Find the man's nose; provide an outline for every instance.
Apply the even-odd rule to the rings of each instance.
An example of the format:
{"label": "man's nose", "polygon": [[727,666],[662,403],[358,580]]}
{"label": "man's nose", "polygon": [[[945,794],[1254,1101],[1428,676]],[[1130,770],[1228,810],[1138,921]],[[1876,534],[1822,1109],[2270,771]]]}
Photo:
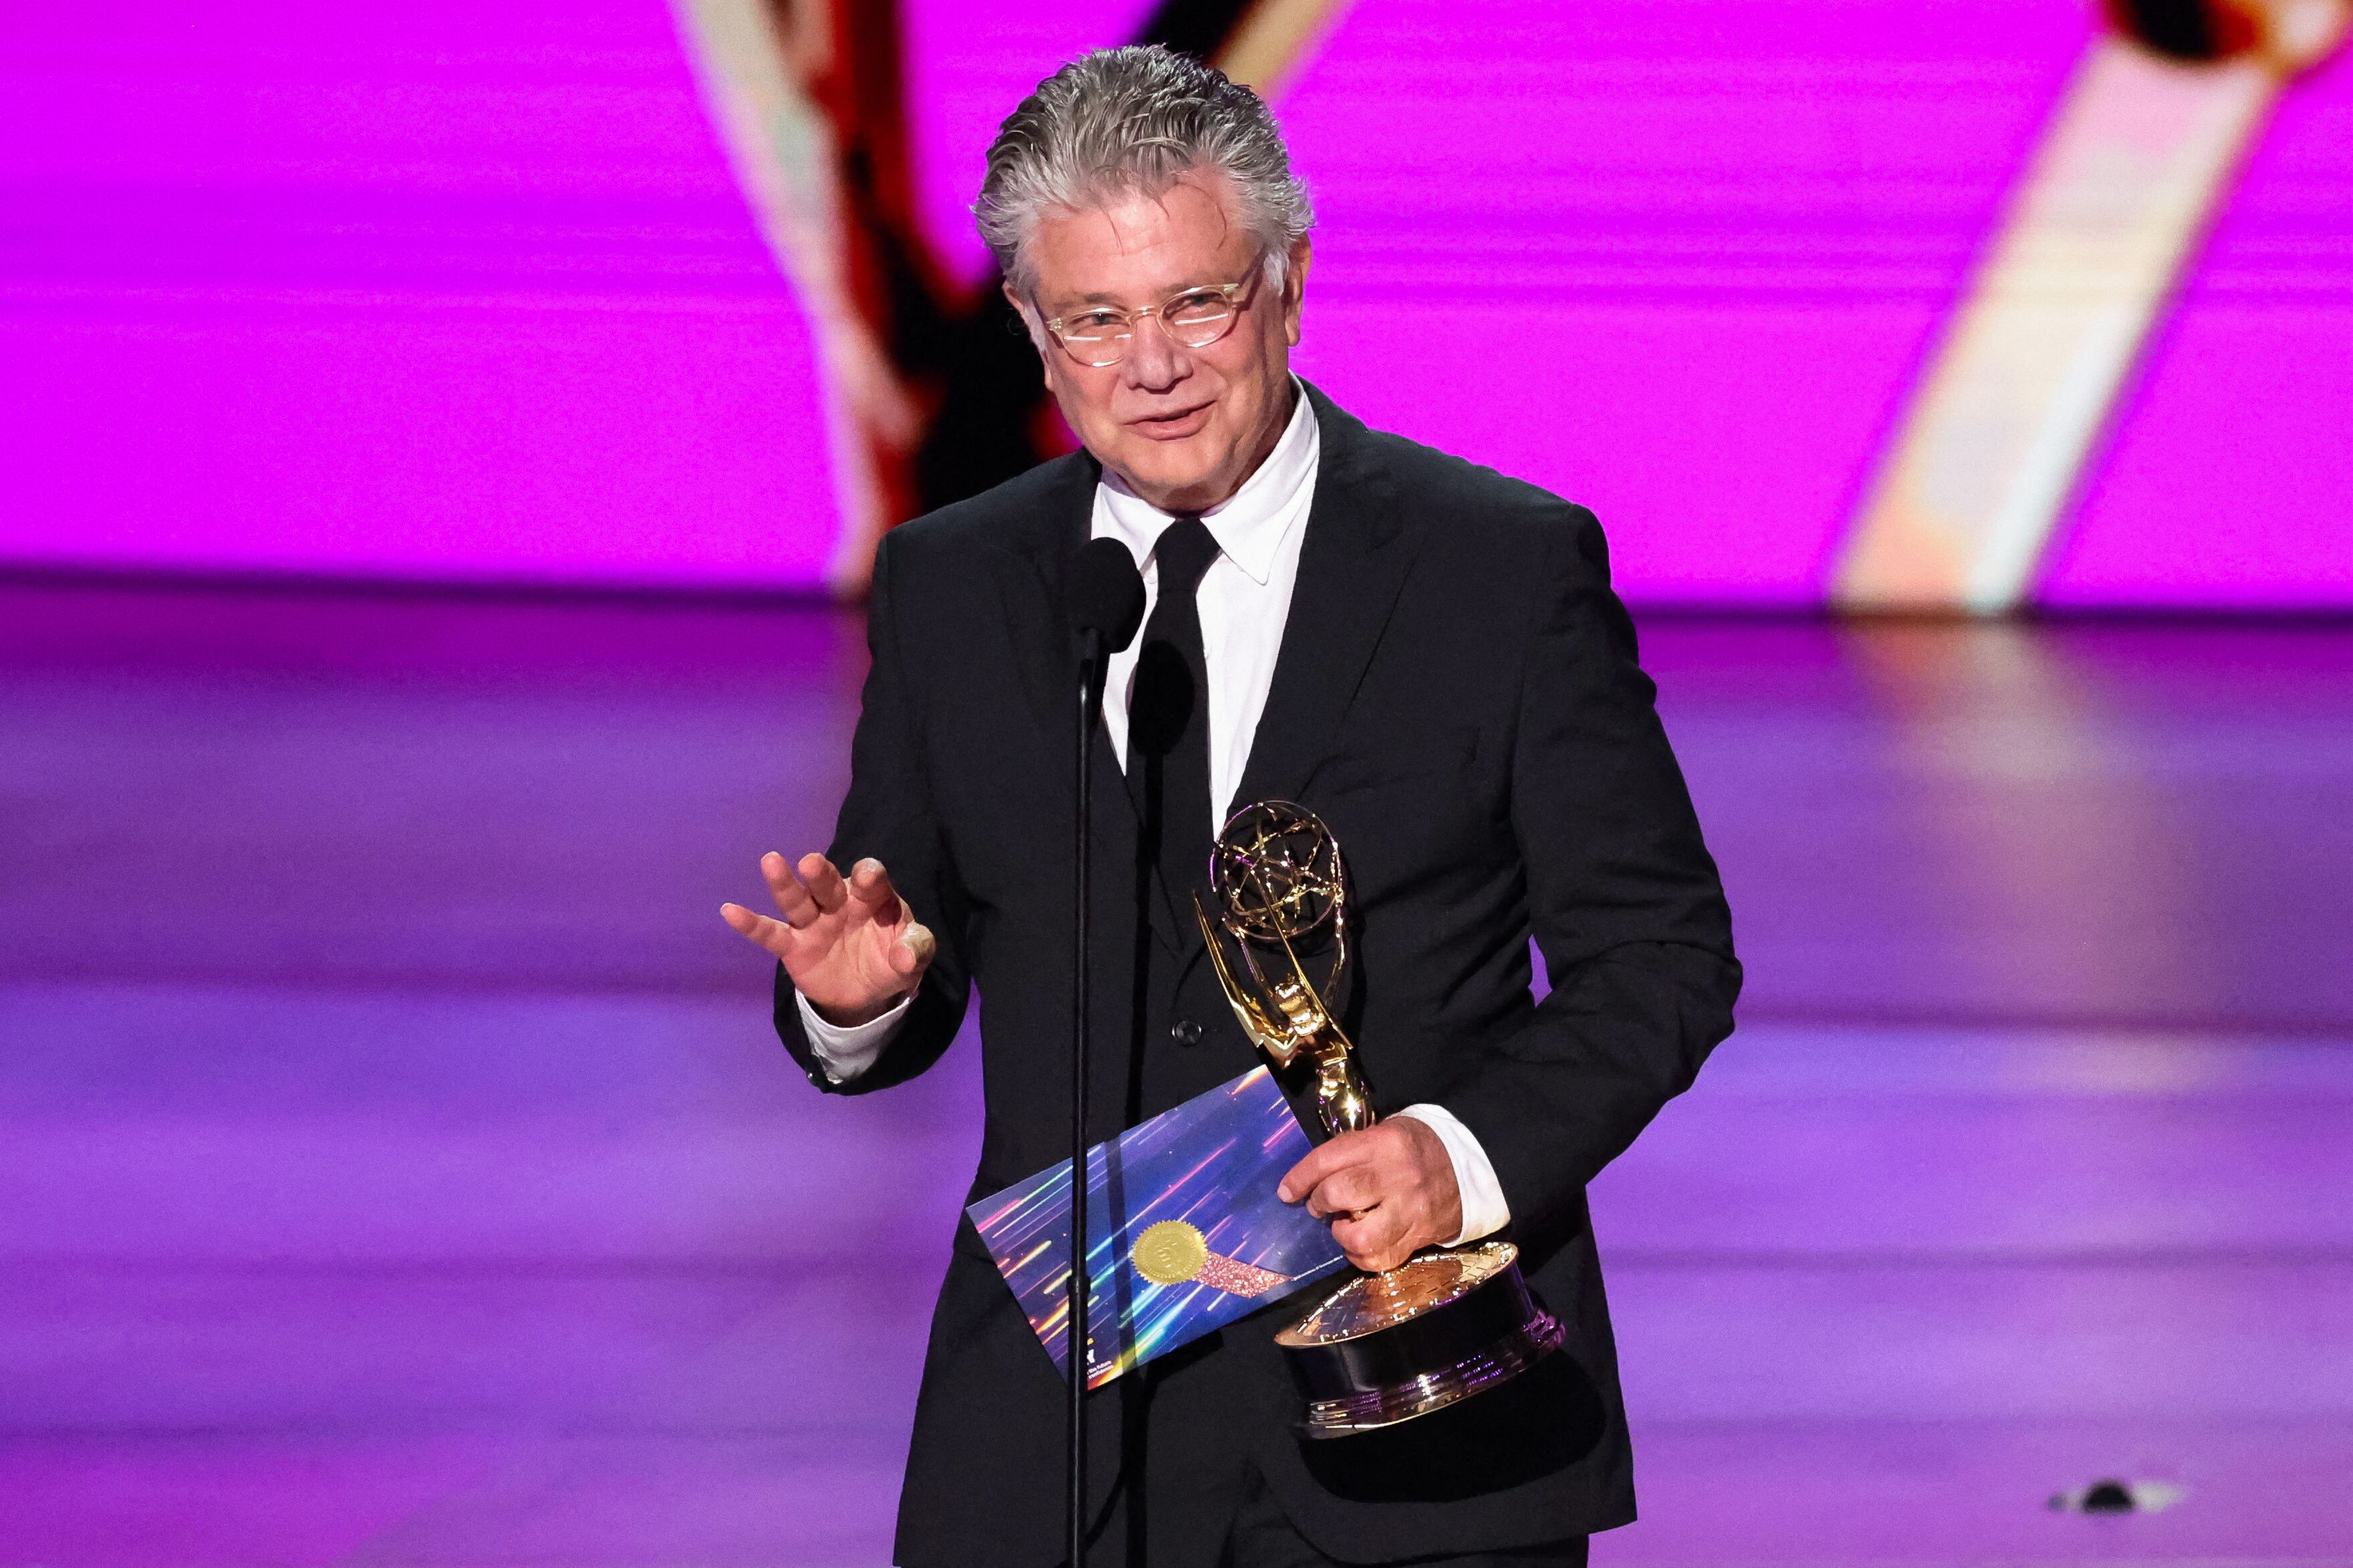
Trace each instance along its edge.
{"label": "man's nose", "polygon": [[1189,369],[1189,359],[1155,314],[1140,318],[1132,324],[1130,344],[1123,360],[1129,385],[1148,392],[1163,392],[1183,378]]}

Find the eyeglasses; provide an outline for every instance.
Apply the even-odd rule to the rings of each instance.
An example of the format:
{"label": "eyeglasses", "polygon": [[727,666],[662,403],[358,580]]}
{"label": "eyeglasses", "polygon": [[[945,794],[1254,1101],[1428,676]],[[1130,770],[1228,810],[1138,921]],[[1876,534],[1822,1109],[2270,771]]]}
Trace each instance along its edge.
{"label": "eyeglasses", "polygon": [[1096,369],[1118,363],[1130,350],[1137,324],[1146,316],[1157,316],[1168,335],[1184,348],[1204,349],[1228,334],[1242,307],[1240,298],[1263,271],[1254,268],[1250,277],[1237,282],[1187,289],[1174,294],[1160,304],[1130,311],[1101,307],[1044,322],[1075,361]]}

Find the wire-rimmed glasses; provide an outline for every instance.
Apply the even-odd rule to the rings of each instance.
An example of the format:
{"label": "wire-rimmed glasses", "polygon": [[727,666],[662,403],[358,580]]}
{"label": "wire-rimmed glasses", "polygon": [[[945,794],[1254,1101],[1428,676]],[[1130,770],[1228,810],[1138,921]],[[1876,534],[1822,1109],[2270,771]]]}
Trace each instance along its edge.
{"label": "wire-rimmed glasses", "polygon": [[1076,362],[1095,369],[1117,364],[1130,349],[1138,322],[1147,316],[1156,316],[1173,341],[1187,348],[1204,349],[1227,335],[1244,305],[1241,297],[1261,272],[1255,268],[1250,277],[1237,282],[1188,288],[1173,294],[1160,303],[1131,311],[1102,306],[1045,321],[1044,324]]}

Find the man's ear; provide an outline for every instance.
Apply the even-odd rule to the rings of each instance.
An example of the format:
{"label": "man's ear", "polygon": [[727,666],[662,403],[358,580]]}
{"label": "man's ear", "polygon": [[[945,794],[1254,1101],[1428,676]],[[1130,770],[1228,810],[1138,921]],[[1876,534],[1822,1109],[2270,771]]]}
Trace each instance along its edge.
{"label": "man's ear", "polygon": [[1301,341],[1304,281],[1312,260],[1312,246],[1309,237],[1303,235],[1291,247],[1287,256],[1282,299],[1286,341],[1295,347]]}

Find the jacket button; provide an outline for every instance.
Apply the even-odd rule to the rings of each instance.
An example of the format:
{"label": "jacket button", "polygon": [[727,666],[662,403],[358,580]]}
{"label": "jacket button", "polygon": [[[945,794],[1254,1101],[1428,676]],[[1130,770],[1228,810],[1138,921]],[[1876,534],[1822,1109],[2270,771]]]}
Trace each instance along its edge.
{"label": "jacket button", "polygon": [[1202,1025],[1195,1020],[1181,1018],[1175,1021],[1170,1027],[1171,1037],[1177,1046],[1189,1047],[1198,1045],[1202,1038],[1204,1032]]}

